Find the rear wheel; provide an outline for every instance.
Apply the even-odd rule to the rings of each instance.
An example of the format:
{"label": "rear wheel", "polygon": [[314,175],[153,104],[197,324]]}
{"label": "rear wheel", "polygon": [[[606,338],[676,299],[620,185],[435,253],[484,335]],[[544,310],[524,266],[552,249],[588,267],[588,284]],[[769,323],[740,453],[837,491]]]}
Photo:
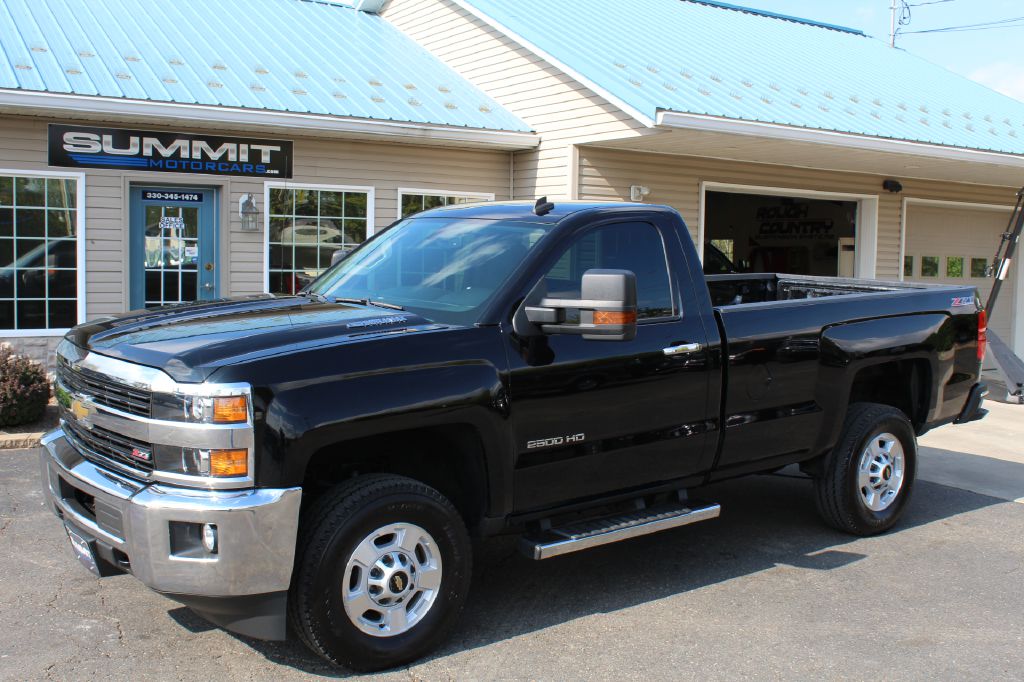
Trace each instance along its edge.
{"label": "rear wheel", "polygon": [[853,534],[865,536],[883,532],[891,528],[900,518],[910,498],[916,474],[916,438],[911,423],[904,413],[890,406],[871,403],[856,403],[850,407],[840,439],[833,451],[825,456],[822,472],[815,481],[817,507],[823,519],[833,527]]}
{"label": "rear wheel", "polygon": [[409,478],[387,475],[359,477],[338,486],[315,503],[306,517],[289,603],[290,624],[314,652],[336,664],[363,671],[390,668],[418,658],[437,646],[453,626],[468,593],[471,569],[471,549],[464,523],[452,505],[437,490]]}

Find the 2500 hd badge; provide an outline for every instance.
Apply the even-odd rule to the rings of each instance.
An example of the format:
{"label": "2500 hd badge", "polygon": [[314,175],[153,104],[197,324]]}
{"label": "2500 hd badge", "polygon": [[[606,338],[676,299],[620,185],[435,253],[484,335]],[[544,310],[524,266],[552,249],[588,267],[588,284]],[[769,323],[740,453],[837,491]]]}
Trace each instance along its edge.
{"label": "2500 hd badge", "polygon": [[553,447],[557,446],[582,442],[585,440],[585,433],[578,433],[572,435],[555,437],[528,441],[527,445],[527,449],[531,449]]}

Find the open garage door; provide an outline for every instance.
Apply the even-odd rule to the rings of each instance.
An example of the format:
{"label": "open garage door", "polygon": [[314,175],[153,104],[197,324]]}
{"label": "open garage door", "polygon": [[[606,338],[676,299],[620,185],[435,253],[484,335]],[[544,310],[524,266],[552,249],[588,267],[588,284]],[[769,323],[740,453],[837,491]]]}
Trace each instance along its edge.
{"label": "open garage door", "polygon": [[[929,283],[970,284],[979,288],[983,302],[987,300],[992,287],[992,279],[985,277],[985,272],[1007,226],[1010,211],[988,210],[978,207],[957,207],[908,202],[906,216],[905,254],[903,267],[905,280]],[[1018,300],[1017,282],[1019,267],[1015,261],[1003,286],[990,327],[1012,348],[1019,354],[1023,351],[1024,339],[1016,338],[1015,330],[1022,302]]]}
{"label": "open garage door", "polygon": [[858,203],[854,201],[721,191],[708,191],[705,196],[704,237],[705,273],[714,274],[734,270],[742,272],[777,272],[816,276],[854,276]]}

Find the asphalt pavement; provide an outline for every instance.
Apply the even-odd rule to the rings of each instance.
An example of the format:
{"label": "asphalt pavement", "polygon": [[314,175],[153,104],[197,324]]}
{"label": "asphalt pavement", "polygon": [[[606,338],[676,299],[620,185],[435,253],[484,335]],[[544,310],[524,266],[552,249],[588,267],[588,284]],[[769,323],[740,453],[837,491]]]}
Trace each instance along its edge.
{"label": "asphalt pavement", "polygon": [[[475,582],[462,621],[453,638],[429,660],[368,679],[545,679],[549,680],[652,679],[1024,679],[1024,503],[1024,457],[1024,408],[993,404],[994,414],[981,423],[940,429],[922,440],[921,476],[907,515],[896,531],[861,540],[825,528],[815,514],[810,483],[787,470],[780,475],[750,477],[709,487],[703,496],[722,503],[722,517],[712,521],[542,562],[521,558],[511,537],[484,542],[478,551]],[[218,630],[173,601],[149,591],[129,575],[97,580],[75,562],[59,521],[44,508],[34,450],[0,452],[0,680],[288,680],[349,676],[320,662],[295,641],[271,643],[248,640]]]}

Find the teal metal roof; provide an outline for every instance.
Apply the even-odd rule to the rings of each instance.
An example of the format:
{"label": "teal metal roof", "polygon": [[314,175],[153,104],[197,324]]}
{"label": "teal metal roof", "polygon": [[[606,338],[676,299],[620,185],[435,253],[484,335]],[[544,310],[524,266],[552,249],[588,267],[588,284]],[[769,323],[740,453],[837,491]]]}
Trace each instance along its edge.
{"label": "teal metal roof", "polygon": [[1024,154],[1024,104],[857,31],[715,2],[691,0],[515,0],[454,0],[465,7],[522,40],[629,109],[652,122],[661,110],[982,150]]}
{"label": "teal metal roof", "polygon": [[529,131],[527,125],[378,16],[336,4],[303,0],[3,0],[0,4],[0,88],[325,115],[465,127],[484,130]]}

